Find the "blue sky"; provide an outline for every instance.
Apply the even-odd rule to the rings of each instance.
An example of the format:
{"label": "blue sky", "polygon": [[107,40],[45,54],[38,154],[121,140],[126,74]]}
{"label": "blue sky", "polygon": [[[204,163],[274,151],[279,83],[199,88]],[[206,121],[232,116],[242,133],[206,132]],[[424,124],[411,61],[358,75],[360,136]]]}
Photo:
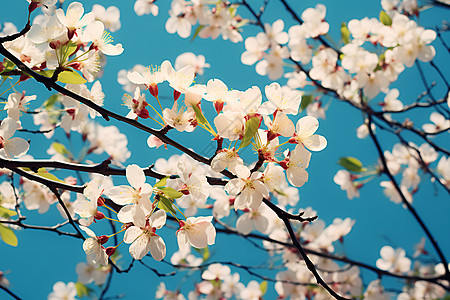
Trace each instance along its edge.
{"label": "blue sky", "polygon": [[[344,156],[355,156],[367,166],[375,166],[377,154],[370,139],[357,140],[356,129],[362,122],[361,113],[334,99],[325,120],[320,120],[319,133],[327,138],[328,146],[324,151],[313,154],[309,170],[310,181],[300,190],[299,207],[313,207],[328,225],[335,217],[356,219],[355,227],[345,239],[345,252],[348,257],[374,265],[382,245],[389,244],[394,247],[402,247],[411,255],[413,246],[424,235],[409,213],[400,206],[389,201],[379,188],[379,178],[361,188],[361,197],[349,201],[332,179],[339,168],[337,161]],[[212,78],[218,78],[234,89],[244,90],[254,85],[263,88],[272,81],[256,74],[253,66],[244,66],[240,61],[240,54],[245,50],[243,43],[235,44],[221,40],[184,39],[167,33],[164,28],[170,1],[156,1],[160,7],[160,15],[137,17],[133,10],[132,1],[110,0],[102,5],[115,5],[120,8],[122,27],[118,32],[113,33],[114,41],[122,43],[125,50],[120,57],[108,57],[108,63],[101,81],[106,96],[105,107],[126,114],[127,110],[121,105],[123,92],[116,79],[119,69],[129,69],[136,64],[158,65],[167,59],[173,62],[178,55],[188,51],[204,55],[211,66],[204,74],[196,79],[196,83],[205,83]],[[0,241],[0,270],[11,272],[7,276],[15,292],[25,299],[44,299],[56,281],[76,281],[75,265],[85,260],[80,241],[69,237],[59,237],[53,233],[23,230],[18,233],[19,246],[13,249]],[[450,257],[450,240],[448,236],[450,203],[441,188],[434,189],[430,184],[424,184],[414,196],[414,205],[435,235],[446,255]],[[340,24],[354,18],[377,17],[381,8],[378,1],[345,1],[322,1],[327,7],[327,20],[331,26],[330,35],[338,42]],[[156,287],[161,279],[137,263],[130,274],[115,274],[109,296],[126,292],[126,299],[136,299],[143,295],[152,298]],[[263,251],[240,239],[218,235],[216,245],[211,248],[217,260],[260,265],[268,258]],[[113,121],[129,138],[129,148],[133,153],[127,164],[136,163],[142,166],[151,165],[159,156],[168,157],[177,152],[171,149],[158,151],[149,150],[145,143],[147,136]],[[400,89],[400,99],[405,103],[410,103],[424,89],[418,78],[417,71],[414,67],[402,74],[400,80],[391,86]],[[19,29],[25,23],[27,3],[23,0],[4,3],[9,13],[1,18],[0,22],[14,22]],[[30,213],[29,224],[53,224],[63,221],[54,206],[47,215]],[[420,21],[421,26],[436,26],[436,21],[446,18],[444,10],[434,9],[423,12]],[[272,0],[262,21],[270,23],[287,14]],[[176,135],[186,145],[195,149],[203,148],[210,141],[204,133],[202,143],[188,135]],[[24,86],[30,94],[36,93],[42,102],[51,94],[43,88],[28,82]],[[385,150],[391,150],[396,139],[379,130],[381,142]],[[174,231],[168,231],[165,240],[168,246],[168,257],[176,250]],[[438,52],[436,63],[445,67],[448,60],[447,53],[442,53],[442,48],[436,40],[435,45]],[[177,288],[184,274],[164,280],[169,289]],[[316,5],[316,1],[302,1],[294,6],[300,11]],[[171,270],[164,264],[147,259],[147,263],[162,272]],[[428,115],[417,113],[411,117],[420,125],[428,120]],[[437,80],[431,68],[424,66],[428,80]],[[126,246],[122,247],[124,266],[130,261]],[[244,27],[244,37],[256,33],[256,28]],[[244,284],[254,278],[239,269]],[[46,158],[44,149],[36,149],[36,158]],[[95,1],[81,1],[88,11]],[[375,279],[374,274],[366,273],[364,279],[368,281]],[[448,139],[435,139],[445,146],[449,146]],[[183,291],[192,287],[183,283]],[[436,89],[436,95],[441,94],[439,85]],[[293,24],[287,16],[285,24]],[[324,97],[323,102],[329,102],[330,98]],[[383,101],[380,96],[373,101]],[[427,249],[432,251],[427,241]],[[281,85],[286,82],[280,78]],[[32,144],[33,151],[37,146]]]}

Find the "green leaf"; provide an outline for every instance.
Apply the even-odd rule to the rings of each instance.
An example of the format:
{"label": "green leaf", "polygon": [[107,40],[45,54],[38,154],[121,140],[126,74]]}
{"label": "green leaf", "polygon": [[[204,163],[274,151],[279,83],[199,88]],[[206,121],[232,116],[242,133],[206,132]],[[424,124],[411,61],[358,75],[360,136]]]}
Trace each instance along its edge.
{"label": "green leaf", "polygon": [[53,147],[56,152],[66,157],[72,156],[71,152],[62,144],[57,142],[53,142],[51,146]]}
{"label": "green leaf", "polygon": [[367,169],[363,167],[362,163],[357,159],[353,157],[343,157],[339,159],[338,164],[345,168],[347,170],[351,172],[358,173],[362,172],[367,170]]}
{"label": "green leaf", "polygon": [[41,70],[43,71],[39,71],[38,73],[43,76],[48,77],[52,77],[53,74],[55,70]]}
{"label": "green leaf", "polygon": [[348,31],[347,25],[344,21],[341,25],[341,38],[344,44],[347,44],[349,42],[350,34],[349,29]]}
{"label": "green leaf", "polygon": [[82,298],[90,295],[93,291],[92,289],[85,285],[80,282],[76,282],[75,285],[77,292],[77,296],[80,298]]}
{"label": "green leaf", "polygon": [[159,187],[165,186],[168,178],[169,178],[169,176],[165,176],[154,185],[154,188]]}
{"label": "green leaf", "polygon": [[15,234],[12,229],[1,224],[0,225],[0,235],[3,241],[7,244],[16,247],[18,244],[18,240]]}
{"label": "green leaf", "polygon": [[15,70],[16,65],[14,63],[7,59],[4,59],[3,63],[4,67],[4,69],[0,74],[4,72],[8,72],[13,70],[14,68]]}
{"label": "green leaf", "polygon": [[65,45],[61,48],[61,52],[65,54],[64,55],[62,61],[62,62],[66,62],[67,59],[74,53],[77,48],[77,43],[71,41],[66,45]]}
{"label": "green leaf", "polygon": [[[58,81],[62,83],[75,84],[83,84],[87,82],[87,80],[83,78],[80,74],[72,70],[68,70],[61,72],[58,76]],[[39,74],[40,74],[47,77],[52,77],[55,70],[43,70],[45,71],[40,71]]]}
{"label": "green leaf", "polygon": [[210,256],[210,252],[208,246],[204,248],[203,249],[203,260],[204,262],[208,260]]}
{"label": "green leaf", "polygon": [[[51,180],[60,182],[64,183],[64,180],[59,179],[59,178],[52,174],[48,172],[47,171],[45,168],[39,168],[37,172],[34,172],[36,176],[37,175]],[[32,171],[28,168],[21,168],[24,169],[26,171]]]}
{"label": "green leaf", "polygon": [[191,42],[195,40],[195,39],[198,35],[201,30],[206,26],[204,25],[199,25],[196,29],[194,34],[191,40]]}
{"label": "green leaf", "polygon": [[120,259],[122,259],[122,255],[119,250],[119,248],[116,248],[116,249],[114,253],[110,258],[113,263],[117,264]]}
{"label": "green leaf", "polygon": [[260,119],[257,117],[252,117],[246,121],[245,126],[246,129],[242,140],[240,144],[240,145],[239,149],[247,147],[250,143],[252,138],[253,138],[257,131],[260,125]]}
{"label": "green leaf", "polygon": [[392,24],[392,20],[389,16],[385,11],[381,11],[379,15],[379,19],[381,22],[383,24],[387,26],[391,26]]}
{"label": "green leaf", "polygon": [[203,125],[208,124],[208,121],[207,121],[199,107],[195,105],[190,106],[194,109],[196,115],[197,121],[198,123]]}
{"label": "green leaf", "polygon": [[9,218],[16,215],[18,214],[14,211],[12,210],[10,210],[0,206],[0,216],[7,218]]}
{"label": "green leaf", "polygon": [[278,194],[282,196],[286,196],[288,195],[283,192],[277,189],[274,189],[274,191]]}
{"label": "green leaf", "polygon": [[170,187],[162,187],[158,189],[160,190],[164,193],[166,197],[173,199],[179,198],[183,196],[183,193],[180,192]]}
{"label": "green leaf", "polygon": [[260,285],[260,289],[263,295],[267,292],[268,284],[268,282],[266,281],[262,281]]}
{"label": "green leaf", "polygon": [[87,82],[87,80],[83,78],[80,74],[74,71],[64,71],[60,73],[57,80],[63,83],[74,84],[83,84]]}
{"label": "green leaf", "polygon": [[313,102],[314,98],[315,97],[311,94],[309,95],[303,95],[302,98],[300,108],[301,112],[302,111],[307,108],[308,105]]}
{"label": "green leaf", "polygon": [[230,5],[229,10],[230,15],[234,17],[236,15],[237,11],[237,7],[234,7]]}
{"label": "green leaf", "polygon": [[175,215],[176,213],[175,209],[173,208],[173,204],[171,200],[163,196],[159,196],[158,208],[162,209],[167,212],[170,212]]}
{"label": "green leaf", "polygon": [[54,94],[48,98],[44,103],[44,108],[48,110],[48,109],[52,107],[58,102],[59,102],[59,98],[60,98],[59,94]]}

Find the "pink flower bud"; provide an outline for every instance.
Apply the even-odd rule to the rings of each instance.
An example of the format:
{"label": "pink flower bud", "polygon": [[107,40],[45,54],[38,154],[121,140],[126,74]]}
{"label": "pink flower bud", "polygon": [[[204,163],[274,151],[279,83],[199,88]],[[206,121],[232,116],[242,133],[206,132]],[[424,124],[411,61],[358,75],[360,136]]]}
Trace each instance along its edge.
{"label": "pink flower bud", "polygon": [[112,256],[115,252],[116,248],[114,247],[110,247],[106,248],[106,253],[108,257]]}
{"label": "pink flower bud", "polygon": [[100,197],[97,199],[97,206],[101,207],[102,206],[103,206],[105,202],[104,198]]}
{"label": "pink flower bud", "polygon": [[101,212],[97,211],[94,217],[96,220],[100,220],[104,218],[106,216]]}
{"label": "pink flower bud", "polygon": [[214,104],[215,109],[218,114],[223,110],[224,102],[221,102],[215,101]]}
{"label": "pink flower bud", "polygon": [[109,237],[105,235],[101,235],[103,236],[99,236],[98,239],[102,245],[106,243],[107,241],[108,243]]}
{"label": "pink flower bud", "polygon": [[39,2],[34,2],[32,1],[29,5],[28,9],[30,13],[34,11],[35,9],[41,5]]}
{"label": "pink flower bud", "polygon": [[158,86],[156,84],[152,84],[148,87],[149,89],[149,91],[151,94],[152,95],[156,98],[158,95]]}
{"label": "pink flower bud", "polygon": [[174,97],[174,101],[177,101],[178,99],[181,95],[181,93],[179,91],[175,90],[174,91],[173,95]]}

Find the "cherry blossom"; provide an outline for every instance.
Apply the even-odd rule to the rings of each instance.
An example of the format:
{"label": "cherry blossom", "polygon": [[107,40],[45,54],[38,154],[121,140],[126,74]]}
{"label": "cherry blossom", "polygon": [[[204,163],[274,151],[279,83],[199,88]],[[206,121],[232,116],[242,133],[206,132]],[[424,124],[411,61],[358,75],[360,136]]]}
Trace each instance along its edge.
{"label": "cherry blossom", "polygon": [[315,8],[308,8],[302,13],[301,17],[304,22],[302,25],[305,29],[306,34],[310,37],[314,38],[320,35],[323,35],[327,33],[329,29],[329,24],[324,21],[326,13],[326,7],[321,4],[317,4]]}
{"label": "cherry blossom", "polygon": [[308,180],[308,174],[305,169],[309,166],[310,156],[311,158],[311,153],[305,149],[302,145],[297,145],[293,151],[289,155],[281,164],[286,171],[286,175],[289,182],[296,187],[300,187],[304,185]]}
{"label": "cherry blossom", "polygon": [[305,116],[298,120],[296,127],[296,132],[291,140],[294,142],[303,144],[305,147],[312,151],[320,151],[324,149],[327,144],[327,140],[323,136],[314,134],[317,131],[319,124],[317,119],[311,116]]}
{"label": "cherry blossom", "polygon": [[92,12],[95,16],[95,20],[101,21],[105,26],[105,29],[110,30],[108,31],[114,32],[120,29],[121,25],[120,18],[120,10],[115,6],[109,6],[109,7],[105,9],[106,8],[101,5],[97,4],[94,4],[92,8]]}
{"label": "cherry blossom", "polygon": [[136,119],[140,117],[144,119],[149,118],[149,113],[146,107],[148,104],[146,100],[145,94],[141,94],[140,92],[140,88],[138,87],[137,86],[134,95],[134,97],[132,98],[126,94],[124,96],[124,105],[126,105],[130,110],[126,117],[134,119]]}
{"label": "cherry blossom", "polygon": [[87,263],[81,262],[76,265],[76,272],[78,275],[78,282],[85,284],[89,284],[93,282],[97,285],[101,285],[105,283],[109,273],[111,270],[111,266],[97,266],[88,261]]}
{"label": "cherry blossom", "polygon": [[[47,188],[42,185],[32,181],[24,179],[23,188],[25,194],[23,199],[25,205],[28,210],[38,210],[39,213],[42,214],[47,212],[51,204],[55,203],[56,200],[51,192]],[[2,197],[7,198],[2,190]],[[3,200],[2,205],[4,206]]]}
{"label": "cherry blossom", "polygon": [[254,172],[250,174],[250,171],[247,167],[238,165],[235,169],[238,177],[231,180],[226,184],[225,189],[229,194],[233,195],[237,195],[235,200],[234,205],[235,210],[240,209],[247,209],[245,208],[257,209],[261,205],[263,197],[267,198],[269,196],[269,192],[266,186],[261,180],[262,173],[258,172]]}
{"label": "cherry blossom", "polygon": [[131,245],[129,251],[132,257],[138,260],[142,259],[149,251],[155,260],[160,261],[166,256],[166,247],[162,238],[155,233],[156,229],[161,229],[164,225],[166,221],[166,214],[163,210],[159,210],[154,212],[146,222],[142,221],[137,221],[140,219],[135,219],[135,225],[128,228],[125,233],[124,242]]}
{"label": "cherry blossom", "polygon": [[68,7],[65,15],[63,9],[58,9],[54,12],[58,19],[68,30],[69,39],[71,39],[78,29],[80,29],[91,23],[94,19],[95,15],[91,12],[83,16],[84,12],[84,9],[82,4],[78,2],[72,2]]}
{"label": "cherry blossom", "polygon": [[103,23],[99,21],[96,21],[86,26],[81,37],[84,42],[91,42],[92,40],[91,48],[97,49],[106,55],[112,55],[110,56],[120,55],[124,50],[121,44],[112,45],[113,40],[110,34],[104,30],[105,27]]}
{"label": "cherry blossom", "polygon": [[149,198],[151,196],[153,189],[151,185],[145,182],[146,180],[143,170],[137,165],[134,164],[127,166],[126,175],[128,181],[131,186],[117,186],[110,189],[105,193],[116,203],[120,205],[126,205],[118,212],[118,219],[125,223],[132,222],[138,220],[152,211],[152,204]]}
{"label": "cherry blossom", "polygon": [[273,25],[265,24],[264,27],[265,34],[270,43],[273,43],[284,44],[288,42],[289,37],[287,33],[283,31],[284,27],[284,23],[283,20],[279,19],[272,24]]}
{"label": "cherry blossom", "polygon": [[265,88],[265,93],[269,101],[264,103],[259,110],[262,114],[271,114],[275,112],[275,110],[283,111],[285,114],[289,114],[296,115],[298,114],[302,94],[296,90],[292,90],[286,86],[281,87],[278,83],[274,82]]}
{"label": "cherry blossom", "polygon": [[84,197],[82,196],[77,199],[74,204],[74,212],[78,214],[82,219],[79,220],[80,224],[84,226],[90,226],[95,219],[101,219],[105,216],[100,212],[98,212],[97,208],[99,199],[104,192],[104,186],[106,179],[105,177],[99,177],[101,178],[94,179],[88,182],[83,192]]}
{"label": "cherry blossom", "polygon": [[9,117],[13,118],[16,122],[19,121],[19,117],[21,116],[21,112],[26,112],[28,109],[26,105],[32,100],[36,100],[37,96],[35,95],[29,96],[25,96],[25,94],[24,93],[20,93],[14,92],[16,93],[11,93],[8,97],[7,104],[6,102],[5,109],[7,110],[8,116]]}
{"label": "cherry blossom", "polygon": [[194,53],[190,52],[185,52],[177,57],[175,61],[175,69],[178,70],[182,69],[184,66],[191,65],[194,69],[196,74],[201,75],[203,75],[204,71],[205,68],[209,68],[211,64],[207,63],[206,64],[205,56],[201,55],[196,56]]}
{"label": "cherry blossom", "polygon": [[249,234],[253,230],[257,230],[262,233],[266,233],[268,228],[269,222],[267,218],[267,213],[269,210],[267,206],[262,205],[256,210],[251,209],[240,216],[236,222],[236,229],[243,234]]}
{"label": "cherry blossom", "polygon": [[358,197],[360,196],[359,192],[359,188],[358,184],[354,181],[354,175],[345,170],[339,170],[333,179],[336,184],[340,185],[341,189],[347,192],[347,195],[348,199],[353,199],[354,197]]}
{"label": "cherry blossom", "polygon": [[11,158],[15,157],[16,158],[25,155],[29,148],[28,142],[22,138],[17,137],[13,137],[14,134],[18,126],[16,121],[13,118],[9,117],[2,120],[0,127],[0,155],[7,158]]}
{"label": "cherry blossom", "polygon": [[264,33],[259,33],[254,37],[250,37],[245,40],[245,47],[246,51],[242,53],[241,58],[242,63],[246,65],[252,65],[263,58],[265,52],[269,47],[270,44],[269,41]]}
{"label": "cherry blossom", "polygon": [[84,231],[89,237],[84,241],[83,246],[83,250],[85,251],[88,261],[96,265],[100,264],[104,266],[108,265],[108,257],[105,249],[102,245],[105,239],[100,239],[100,237],[97,237],[95,233],[89,228],[84,226],[80,226],[80,229]]}
{"label": "cherry blossom", "polygon": [[430,116],[430,121],[434,123],[435,124],[424,124],[422,127],[425,132],[430,133],[435,133],[443,130],[447,130],[450,129],[450,120],[446,119],[444,116],[437,112],[433,112]]}
{"label": "cherry blossom", "polygon": [[216,172],[220,172],[227,168],[230,172],[235,173],[235,168],[239,165],[243,165],[243,161],[239,156],[235,148],[231,148],[233,149],[223,149],[216,154],[213,159],[211,163],[211,168]]}
{"label": "cherry blossom", "polygon": [[150,14],[154,15],[152,16],[157,16],[159,11],[159,7],[155,4],[154,5],[154,0],[136,0],[135,4],[134,5],[134,9],[135,13],[139,16]]}
{"label": "cherry blossom", "polygon": [[191,245],[196,248],[204,248],[215,243],[216,231],[214,227],[211,222],[212,220],[212,216],[210,217],[190,217],[185,220],[187,221],[180,221],[180,228],[177,232],[177,238],[179,249],[182,250]]}
{"label": "cherry blossom", "polygon": [[57,281],[53,286],[53,291],[48,296],[48,300],[75,300],[77,295],[77,290],[75,284],[76,283],[70,282],[66,284],[61,281]]}
{"label": "cherry blossom", "polygon": [[377,267],[383,270],[387,270],[398,273],[405,273],[410,270],[411,262],[405,255],[405,251],[399,247],[395,250],[389,246],[384,246],[380,251],[381,258],[376,261]]}

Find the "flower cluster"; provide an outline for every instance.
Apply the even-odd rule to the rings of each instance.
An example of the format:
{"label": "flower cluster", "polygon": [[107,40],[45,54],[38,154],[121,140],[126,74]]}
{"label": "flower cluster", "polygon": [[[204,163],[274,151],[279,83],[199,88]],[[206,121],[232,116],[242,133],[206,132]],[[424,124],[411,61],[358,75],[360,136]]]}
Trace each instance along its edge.
{"label": "flower cluster", "polygon": [[[110,7],[107,12],[103,6],[94,6],[93,11],[85,14],[84,6],[78,2],[72,2],[65,11],[58,9],[54,10],[54,14],[44,14],[37,18],[27,34],[4,44],[7,49],[29,67],[45,76],[51,77],[55,72],[59,73],[57,77],[61,82],[74,83],[92,82],[99,74],[101,68],[100,61],[100,55],[118,55],[122,53],[123,49],[121,44],[112,45],[113,40],[111,36],[104,28],[108,28],[112,31],[119,29],[121,25],[118,21],[120,14],[116,8]],[[47,3],[39,3],[44,6],[53,7],[56,1],[51,1]],[[38,3],[34,1],[30,3],[30,7]],[[85,79],[79,75],[76,71],[80,71]]]}

